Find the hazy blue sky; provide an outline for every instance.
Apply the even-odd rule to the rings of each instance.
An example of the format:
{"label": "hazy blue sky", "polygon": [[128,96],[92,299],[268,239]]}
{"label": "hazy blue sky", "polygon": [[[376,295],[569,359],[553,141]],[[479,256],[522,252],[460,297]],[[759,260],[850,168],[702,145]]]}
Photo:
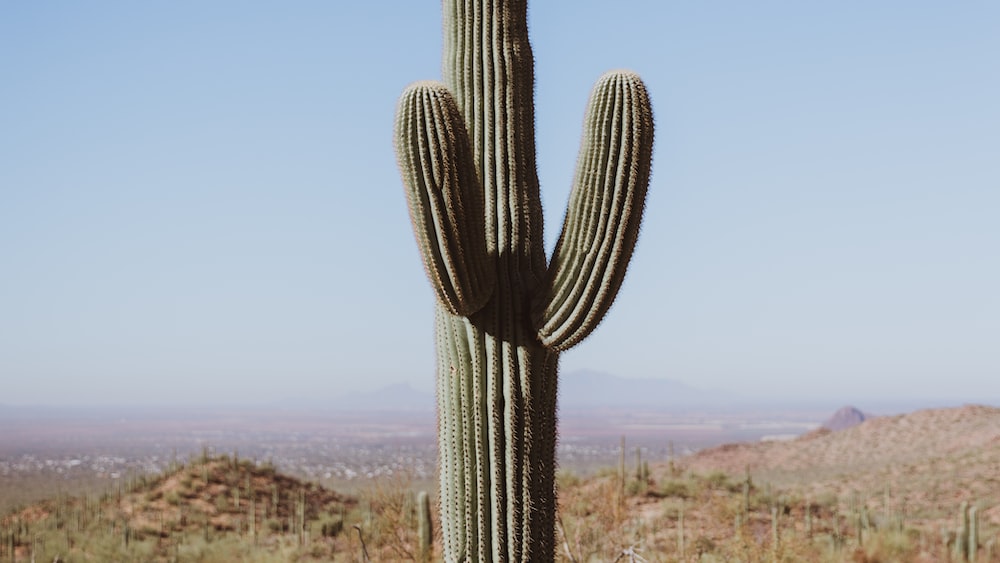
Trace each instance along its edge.
{"label": "hazy blue sky", "polygon": [[[0,404],[259,403],[291,397],[321,398],[404,380],[429,391],[433,385],[432,295],[415,248],[391,144],[396,97],[408,82],[440,77],[440,5],[436,1],[344,2],[4,2],[0,8]],[[1000,5],[987,1],[573,1],[534,0],[528,17],[536,61],[536,106],[539,159],[549,249],[558,233],[577,152],[584,108],[593,80],[612,67],[634,68],[648,81],[657,124],[653,177],[642,235],[621,295],[597,333],[563,357],[563,370],[592,368],[630,377],[658,377],[749,395],[864,398],[929,397],[950,400],[1000,400]]]}

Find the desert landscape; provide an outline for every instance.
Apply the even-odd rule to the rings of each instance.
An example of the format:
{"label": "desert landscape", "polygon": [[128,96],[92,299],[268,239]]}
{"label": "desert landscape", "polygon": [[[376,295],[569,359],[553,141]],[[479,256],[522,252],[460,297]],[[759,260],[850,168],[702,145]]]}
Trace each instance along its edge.
{"label": "desert landscape", "polygon": [[0,9],[0,423],[0,563],[430,562],[469,563],[979,563],[1000,561],[1000,221],[1000,67],[1000,2],[544,2],[533,0],[447,0],[437,2],[6,2]]}
{"label": "desert landscape", "polygon": [[[558,559],[564,561],[972,561],[994,561],[1000,522],[1000,408],[971,405],[875,417],[850,408],[837,413],[742,415],[606,412],[601,415],[567,414],[559,452]],[[438,508],[431,504],[433,539],[428,551],[420,550],[417,492],[436,491],[434,421],[427,413],[326,415],[186,412],[184,420],[166,411],[130,420],[72,413],[56,418],[38,413],[6,414],[0,447],[1,561],[377,561],[434,560],[440,543]]]}

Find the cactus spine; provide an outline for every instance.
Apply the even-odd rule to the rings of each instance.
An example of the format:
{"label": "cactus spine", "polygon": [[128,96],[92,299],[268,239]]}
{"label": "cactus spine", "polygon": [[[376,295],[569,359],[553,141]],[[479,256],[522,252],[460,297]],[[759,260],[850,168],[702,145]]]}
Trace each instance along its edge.
{"label": "cactus spine", "polygon": [[555,509],[556,378],[559,353],[581,341],[595,328],[610,307],[621,284],[637,238],[649,177],[653,135],[651,108],[644,84],[633,72],[606,73],[595,86],[587,112],[583,142],[565,223],[551,261],[546,263],[534,143],[533,62],[527,33],[526,0],[444,0],[444,83],[420,82],[404,90],[396,116],[396,150],[418,245],[437,300],[438,410],[443,548],[445,560],[544,561],[554,559]]}

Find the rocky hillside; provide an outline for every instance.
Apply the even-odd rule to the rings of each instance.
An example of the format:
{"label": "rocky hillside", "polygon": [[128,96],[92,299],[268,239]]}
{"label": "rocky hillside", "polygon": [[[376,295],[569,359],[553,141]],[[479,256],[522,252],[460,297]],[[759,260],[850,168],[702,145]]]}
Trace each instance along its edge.
{"label": "rocky hillside", "polygon": [[838,432],[821,429],[791,441],[730,444],[704,450],[681,461],[685,469],[697,472],[721,471],[733,475],[742,475],[748,468],[755,481],[765,482],[808,496],[866,497],[882,503],[884,498],[905,507],[912,516],[930,521],[949,517],[959,502],[966,501],[990,508],[982,516],[1000,524],[1000,417],[1000,408],[970,405],[960,408],[927,410],[896,416],[871,418],[855,426]]}
{"label": "rocky hillside", "polygon": [[923,410],[903,415],[873,418],[851,428],[838,432],[822,430],[812,432],[792,441],[776,441],[725,445],[701,451],[686,460],[686,465],[692,469],[720,469],[730,471],[743,471],[748,464],[755,470],[799,472],[811,469],[834,468],[847,471],[867,470],[910,463],[925,463],[933,459],[962,457],[996,447],[1000,441],[1000,408],[971,405],[952,409]]}
{"label": "rocky hillside", "polygon": [[197,461],[176,465],[163,475],[127,477],[99,496],[75,497],[58,494],[51,499],[22,508],[0,517],[0,559],[5,561],[118,560],[164,561],[245,559],[252,553],[255,561],[283,560],[305,548],[318,554],[333,553],[347,514],[357,506],[356,500],[276,472],[272,467],[228,456],[205,457]]}

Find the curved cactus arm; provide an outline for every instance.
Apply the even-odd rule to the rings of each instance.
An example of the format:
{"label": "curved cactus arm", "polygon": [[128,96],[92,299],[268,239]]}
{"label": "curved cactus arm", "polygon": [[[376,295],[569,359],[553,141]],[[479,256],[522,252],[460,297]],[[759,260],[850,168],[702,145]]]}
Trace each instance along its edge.
{"label": "curved cactus arm", "polygon": [[650,101],[645,87],[638,75],[627,71],[616,71],[605,74],[595,85],[587,112],[584,136],[569,204],[562,231],[549,267],[546,289],[538,294],[533,304],[534,324],[543,345],[556,350],[565,350],[580,342],[596,328],[610,307],[621,285],[638,236],[649,180],[653,138],[653,122]]}
{"label": "curved cactus arm", "polygon": [[428,277],[442,306],[454,315],[469,315],[479,310],[490,298],[495,281],[494,261],[488,256],[484,222],[484,194],[478,179],[467,133],[461,114],[453,97],[444,85],[436,82],[423,82],[409,86],[401,96],[396,117],[396,152],[404,183],[415,233]]}

